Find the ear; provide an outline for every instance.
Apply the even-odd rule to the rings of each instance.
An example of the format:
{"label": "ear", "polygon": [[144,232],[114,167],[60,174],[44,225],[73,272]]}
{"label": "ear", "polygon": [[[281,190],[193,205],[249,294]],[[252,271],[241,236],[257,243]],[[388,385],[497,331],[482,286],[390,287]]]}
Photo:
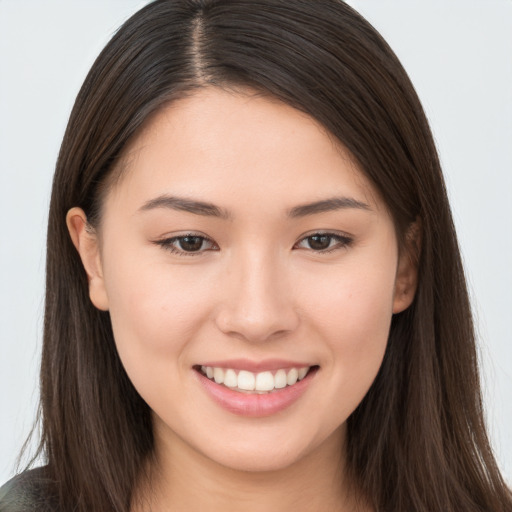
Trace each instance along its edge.
{"label": "ear", "polygon": [[108,298],[105,286],[101,261],[98,237],[93,228],[88,224],[86,215],[81,208],[75,207],[68,211],[66,217],[66,221],[70,236],[74,245],[78,252],[88,278],[89,286],[89,295],[92,303],[99,309],[104,311],[108,311]]}
{"label": "ear", "polygon": [[400,313],[409,307],[413,301],[416,292],[418,280],[418,269],[419,257],[421,249],[421,221],[418,219],[410,225],[406,233],[404,246],[400,250],[395,286],[393,306],[393,313]]}

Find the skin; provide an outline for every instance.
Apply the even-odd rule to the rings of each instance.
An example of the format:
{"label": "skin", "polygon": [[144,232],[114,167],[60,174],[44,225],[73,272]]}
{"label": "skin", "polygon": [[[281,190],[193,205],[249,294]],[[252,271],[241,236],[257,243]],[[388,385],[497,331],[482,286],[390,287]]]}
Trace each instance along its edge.
{"label": "skin", "polygon": [[[153,411],[156,461],[149,501],[152,510],[318,510],[367,510],[343,475],[346,420],[360,403],[377,374],[384,355],[392,315],[410,306],[416,286],[416,269],[407,250],[399,251],[394,226],[385,204],[346,151],[311,118],[275,100],[248,91],[230,92],[208,87],[159,111],[125,151],[122,176],[106,197],[101,224],[96,231],[87,227],[84,211],[74,207],[67,215],[68,228],[89,277],[91,301],[100,309],[110,311],[117,349],[131,381]],[[286,410],[260,419],[234,415],[213,402],[198,383],[194,364],[242,357],[254,361],[272,358],[292,359],[320,367],[303,396]],[[164,195],[214,203],[225,216],[202,215],[163,206],[143,209],[145,204]],[[346,207],[291,217],[292,208],[337,196],[357,201],[366,207]],[[163,246],[157,242],[191,233],[208,238],[195,253],[174,253],[169,247],[181,248],[177,239]],[[312,247],[310,235],[329,232],[343,238],[327,237],[327,251]],[[148,510],[135,501],[133,510]]]}

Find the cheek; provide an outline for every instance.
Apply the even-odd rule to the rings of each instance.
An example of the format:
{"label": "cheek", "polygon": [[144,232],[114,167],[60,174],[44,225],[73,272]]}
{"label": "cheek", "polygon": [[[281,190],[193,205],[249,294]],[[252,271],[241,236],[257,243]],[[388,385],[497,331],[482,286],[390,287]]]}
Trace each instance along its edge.
{"label": "cheek", "polygon": [[[393,258],[388,258],[388,262],[375,263],[366,265],[357,262],[341,267],[335,272],[330,272],[324,276],[319,276],[307,283],[309,299],[305,311],[315,311],[315,316],[335,338],[339,338],[340,342],[350,344],[350,339],[344,338],[343,333],[357,335],[357,339],[371,342],[372,338],[371,334],[381,333],[387,336],[392,315],[393,305],[395,265]],[[339,336],[334,335],[338,332]]]}
{"label": "cheek", "polygon": [[174,395],[178,389],[182,390],[174,399],[192,400],[183,393],[181,384],[187,379],[186,371],[188,368],[182,363],[190,358],[187,355],[194,339],[208,315],[208,305],[199,293],[204,284],[197,280],[184,279],[183,274],[178,271],[170,272],[157,265],[147,265],[135,273],[124,273],[126,269],[120,261],[115,270],[111,273],[108,287],[111,319],[116,347],[121,361],[130,380],[140,395],[153,410],[166,410],[168,397]]}
{"label": "cheek", "polygon": [[[315,313],[308,318],[312,328],[319,332],[324,346],[323,357],[323,366],[331,381],[329,401],[338,405],[340,415],[346,418],[357,406],[363,398],[379,371],[386,348],[392,316],[394,281],[394,264],[392,258],[389,265],[362,266],[340,270],[335,278],[331,278],[329,286],[318,286],[310,296],[312,300],[306,308]],[[338,400],[342,391],[343,400]]]}
{"label": "cheek", "polygon": [[325,378],[324,393],[318,403],[319,410],[327,411],[324,428],[333,430],[345,423],[364,398],[378,374],[386,350],[391,318],[388,293],[381,295],[374,288],[353,290],[352,293],[348,287],[336,294],[331,294],[331,301],[329,305],[329,320],[323,324],[322,333],[326,348],[321,365]]}
{"label": "cheek", "polygon": [[158,368],[165,374],[169,374],[169,361],[177,362],[187,349],[188,342],[194,338],[209,314],[208,299],[204,293],[206,276],[191,279],[191,273],[184,267],[170,269],[167,265],[153,264],[141,256],[141,262],[134,261],[134,258],[118,259],[105,275],[111,320],[116,345],[121,359],[131,379],[136,381],[138,372],[158,375]]}

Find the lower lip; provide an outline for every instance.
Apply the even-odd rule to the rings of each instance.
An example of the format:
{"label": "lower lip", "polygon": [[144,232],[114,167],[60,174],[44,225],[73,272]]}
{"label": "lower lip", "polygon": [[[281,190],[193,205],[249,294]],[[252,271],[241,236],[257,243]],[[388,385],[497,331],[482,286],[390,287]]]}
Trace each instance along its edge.
{"label": "lower lip", "polygon": [[270,393],[263,394],[238,392],[228,388],[209,379],[199,371],[195,371],[203,387],[209,396],[220,406],[230,412],[237,415],[249,417],[260,417],[269,416],[287,408],[297,401],[304,393],[307,389],[318,369],[318,366],[310,370],[306,376],[295,384],[275,391]]}

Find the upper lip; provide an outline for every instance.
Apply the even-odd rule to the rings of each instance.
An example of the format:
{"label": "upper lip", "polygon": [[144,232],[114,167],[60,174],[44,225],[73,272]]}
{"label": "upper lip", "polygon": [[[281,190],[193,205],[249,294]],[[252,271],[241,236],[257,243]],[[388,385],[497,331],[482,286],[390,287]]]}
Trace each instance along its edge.
{"label": "upper lip", "polygon": [[282,359],[268,359],[259,361],[255,361],[247,359],[231,359],[227,360],[208,361],[200,363],[199,366],[210,367],[214,367],[239,370],[245,370],[255,373],[265,371],[272,371],[280,369],[297,368],[301,368],[313,366],[313,364],[309,363],[295,361]]}

